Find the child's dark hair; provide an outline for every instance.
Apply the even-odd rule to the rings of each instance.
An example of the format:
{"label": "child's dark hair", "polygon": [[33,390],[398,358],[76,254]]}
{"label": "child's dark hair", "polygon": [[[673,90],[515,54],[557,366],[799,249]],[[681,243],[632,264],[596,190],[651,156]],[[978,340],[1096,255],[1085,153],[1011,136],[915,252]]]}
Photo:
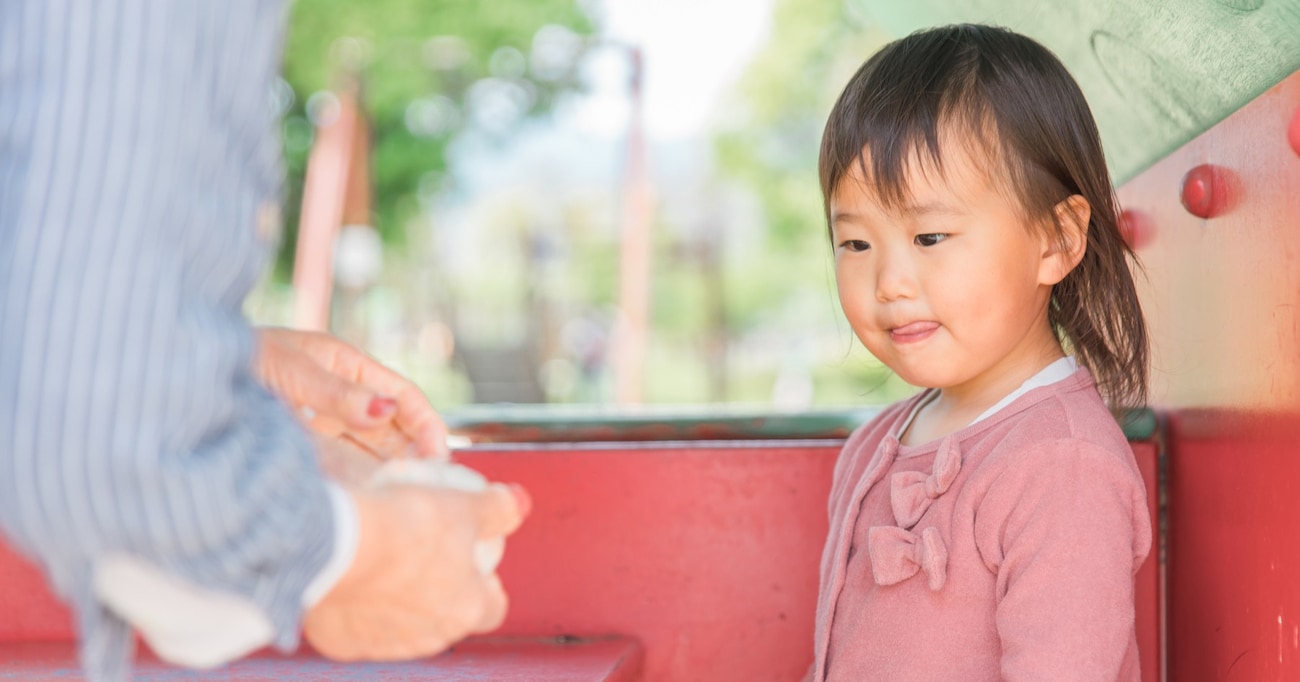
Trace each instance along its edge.
{"label": "child's dark hair", "polygon": [[1047,49],[1031,39],[1002,28],[977,25],[956,25],[921,31],[886,45],[857,71],[834,106],[824,131],[818,169],[829,225],[831,196],[856,162],[881,201],[894,208],[908,199],[905,177],[910,163],[928,163],[941,171],[940,133],[966,133],[973,149],[983,149],[1004,171],[998,179],[1015,195],[1031,222],[1043,225],[1065,241],[1066,235],[1055,216],[1054,206],[1071,195],[1082,195],[1091,207],[1085,254],[1077,267],[1054,287],[1047,317],[1059,338],[1093,374],[1101,392],[1114,409],[1145,404],[1149,353],[1146,328],[1127,259],[1137,260],[1119,230],[1117,204],[1096,127],[1084,96],[1062,63]]}

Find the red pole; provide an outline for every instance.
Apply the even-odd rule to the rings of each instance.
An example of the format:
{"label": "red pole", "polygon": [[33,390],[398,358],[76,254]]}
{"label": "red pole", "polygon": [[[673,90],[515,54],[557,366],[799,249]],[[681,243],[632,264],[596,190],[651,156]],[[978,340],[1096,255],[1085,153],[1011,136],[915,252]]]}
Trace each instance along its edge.
{"label": "red pole", "polygon": [[299,329],[324,330],[328,328],[333,282],[333,243],[343,220],[357,147],[356,136],[360,118],[356,98],[355,81],[350,81],[337,92],[338,110],[332,121],[317,124],[316,135],[308,161],[303,196],[293,275],[293,325]]}
{"label": "red pole", "polygon": [[652,250],[650,234],[653,210],[643,123],[643,59],[639,48],[633,47],[629,49],[632,70],[630,87],[631,109],[627,140],[626,174],[624,178],[619,303],[621,317],[614,344],[615,400],[620,405],[638,404],[643,401],[643,378],[649,315]]}

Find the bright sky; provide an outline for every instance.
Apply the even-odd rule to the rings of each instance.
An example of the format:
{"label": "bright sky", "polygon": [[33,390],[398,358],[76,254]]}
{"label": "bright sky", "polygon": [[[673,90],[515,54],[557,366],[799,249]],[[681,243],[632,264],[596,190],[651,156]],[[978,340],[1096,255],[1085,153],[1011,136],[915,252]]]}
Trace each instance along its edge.
{"label": "bright sky", "polygon": [[[596,0],[593,4],[606,38],[642,47],[645,60],[645,112],[648,135],[657,140],[688,137],[705,131],[717,99],[743,72],[745,66],[766,40],[770,29],[772,0]],[[624,128],[628,114],[626,58],[616,50],[608,50],[590,64],[591,94],[575,103],[573,114],[581,131],[602,136],[618,135]]]}
{"label": "bright sky", "polygon": [[[735,83],[769,36],[772,0],[590,0],[595,18],[607,41],[640,46],[644,61],[644,116],[649,141],[661,152],[664,144],[693,151],[694,140],[706,136],[721,96]],[[588,91],[559,102],[548,123],[533,127],[503,149],[476,139],[462,139],[452,147],[463,189],[471,194],[514,183],[535,184],[540,176],[551,182],[577,177],[584,183],[600,182],[622,173],[623,139],[629,118],[628,61],[625,49],[608,48],[587,56],[584,66]],[[656,154],[654,163],[662,167],[670,160],[663,154]],[[688,157],[686,162],[698,162],[698,155]]]}

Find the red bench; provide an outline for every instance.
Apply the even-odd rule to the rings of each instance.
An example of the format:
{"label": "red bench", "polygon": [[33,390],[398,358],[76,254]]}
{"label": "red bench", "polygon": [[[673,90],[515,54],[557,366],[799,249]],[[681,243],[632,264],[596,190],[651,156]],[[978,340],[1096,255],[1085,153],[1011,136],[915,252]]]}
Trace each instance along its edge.
{"label": "red bench", "polygon": [[[826,532],[826,500],[839,439],[793,441],[723,441],[480,445],[460,452],[457,458],[494,479],[520,482],[532,492],[535,504],[530,520],[511,541],[500,571],[513,603],[499,639],[470,642],[439,658],[398,666],[372,666],[365,672],[330,664],[307,654],[291,657],[261,657],[223,670],[221,679],[347,679],[460,679],[452,671],[472,671],[475,679],[708,681],[798,680],[811,662],[813,619],[820,553]],[[0,679],[21,664],[34,680],[72,666],[71,627],[64,609],[49,595],[38,572],[0,548],[0,643]],[[1138,576],[1138,625],[1145,679],[1159,680],[1159,602],[1155,556]],[[1154,523],[1156,446],[1150,441],[1133,443],[1148,484]],[[162,666],[146,661],[142,679],[164,679]],[[62,648],[30,649],[30,642],[63,641]]]}
{"label": "red bench", "polygon": [[[641,679],[641,646],[629,638],[609,638],[571,641],[494,637],[469,639],[448,652],[428,660],[398,663],[336,664],[306,651],[287,657],[263,652],[212,672],[198,673],[162,664],[145,652],[136,663],[135,679],[141,682],[160,682],[181,679],[285,682],[295,680],[322,682],[362,680],[437,680],[441,682],[468,682],[488,679],[499,682],[634,682]],[[73,642],[15,643],[0,645],[0,679],[14,679],[26,682],[62,682],[80,677]]]}

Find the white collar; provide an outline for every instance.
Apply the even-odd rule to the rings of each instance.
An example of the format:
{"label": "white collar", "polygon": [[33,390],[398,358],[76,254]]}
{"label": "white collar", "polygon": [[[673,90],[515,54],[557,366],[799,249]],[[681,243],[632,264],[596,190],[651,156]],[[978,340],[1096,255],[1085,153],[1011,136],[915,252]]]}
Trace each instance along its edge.
{"label": "white collar", "polygon": [[1022,383],[1019,387],[1006,396],[971,422],[972,425],[992,416],[1022,395],[1033,389],[1053,384],[1068,378],[1078,370],[1078,364],[1074,356],[1066,356],[1053,362]]}
{"label": "white collar", "polygon": [[[1078,370],[1079,365],[1073,356],[1066,356],[1051,363],[1026,380],[1018,387],[972,421],[969,426],[991,417],[1021,396],[1033,389],[1053,384],[1069,378]],[[921,410],[938,396],[938,391],[930,390],[912,408],[904,421],[896,432],[900,438],[905,433]]]}

